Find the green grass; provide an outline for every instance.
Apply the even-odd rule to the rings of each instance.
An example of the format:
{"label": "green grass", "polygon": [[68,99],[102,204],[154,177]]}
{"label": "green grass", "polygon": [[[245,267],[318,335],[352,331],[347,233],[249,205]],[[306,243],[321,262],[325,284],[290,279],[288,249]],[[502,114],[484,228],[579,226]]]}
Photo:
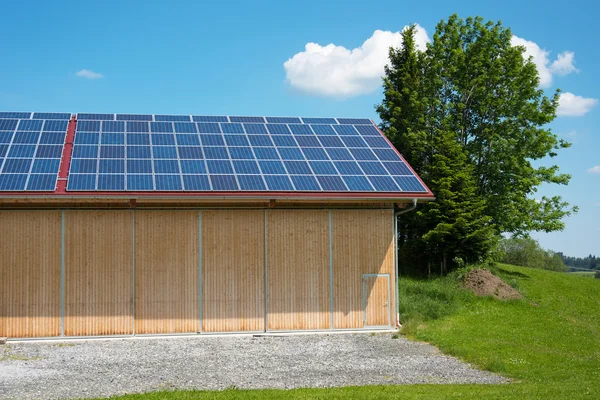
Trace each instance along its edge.
{"label": "green grass", "polygon": [[481,368],[496,372],[512,379],[513,383],[502,385],[425,385],[349,387],[332,389],[264,390],[228,390],[219,392],[191,391],[162,392],[118,397],[123,400],[146,399],[316,399],[577,399],[600,399],[600,280],[583,278],[576,275],[501,265],[493,270],[525,295],[523,300],[501,301],[488,298],[478,298],[459,287],[460,272],[447,277],[424,281],[401,279],[400,285],[403,332],[411,339],[430,342],[446,353],[456,356]]}
{"label": "green grass", "polygon": [[570,274],[594,278],[595,276],[595,272],[591,271],[577,271],[575,272],[570,272]]}

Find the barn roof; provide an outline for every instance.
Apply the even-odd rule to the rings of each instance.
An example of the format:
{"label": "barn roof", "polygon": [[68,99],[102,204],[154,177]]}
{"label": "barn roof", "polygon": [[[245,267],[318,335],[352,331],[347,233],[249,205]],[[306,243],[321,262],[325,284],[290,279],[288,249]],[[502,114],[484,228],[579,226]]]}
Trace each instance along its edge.
{"label": "barn roof", "polygon": [[363,118],[256,117],[226,116],[11,112],[0,112],[0,197],[79,197],[90,196],[106,198],[122,196],[133,197],[297,198],[350,199],[432,199],[432,193],[373,122]]}

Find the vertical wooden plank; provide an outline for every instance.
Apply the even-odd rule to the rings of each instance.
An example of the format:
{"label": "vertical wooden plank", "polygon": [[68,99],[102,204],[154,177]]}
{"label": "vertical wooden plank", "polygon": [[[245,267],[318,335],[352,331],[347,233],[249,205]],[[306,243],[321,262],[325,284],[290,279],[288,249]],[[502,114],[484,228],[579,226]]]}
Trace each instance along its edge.
{"label": "vertical wooden plank", "polygon": [[203,244],[202,255],[203,277],[203,332],[263,331],[264,325],[264,212],[260,210],[220,210],[218,211],[203,211],[202,232]]}
{"label": "vertical wooden plank", "polygon": [[329,274],[328,211],[314,210],[271,210],[267,211],[268,227],[267,237],[268,245],[268,328],[274,330],[326,329],[330,327],[329,309],[330,305],[329,290]]}
{"label": "vertical wooden plank", "polygon": [[367,276],[363,285],[366,292],[364,294],[366,299],[365,312],[365,327],[375,327],[390,326],[389,315],[389,290],[390,280],[388,276]]}
{"label": "vertical wooden plank", "polygon": [[[389,274],[394,277],[393,231],[389,228],[393,215],[392,210],[332,210],[333,262],[334,328],[339,329],[362,328],[364,312],[362,278],[362,274]],[[395,311],[395,296],[391,296],[389,307]]]}
{"label": "vertical wooden plank", "polygon": [[199,308],[199,216],[197,211],[135,211],[135,334],[196,332],[200,331]]}
{"label": "vertical wooden plank", "polygon": [[0,336],[16,338],[56,336],[60,335],[60,280],[61,258],[61,211],[0,211],[0,228],[2,232],[0,243]]}
{"label": "vertical wooden plank", "polygon": [[131,334],[132,324],[131,306],[132,298],[132,271],[131,267],[132,257],[132,211],[65,211],[65,316],[64,327],[66,336],[79,336]]}

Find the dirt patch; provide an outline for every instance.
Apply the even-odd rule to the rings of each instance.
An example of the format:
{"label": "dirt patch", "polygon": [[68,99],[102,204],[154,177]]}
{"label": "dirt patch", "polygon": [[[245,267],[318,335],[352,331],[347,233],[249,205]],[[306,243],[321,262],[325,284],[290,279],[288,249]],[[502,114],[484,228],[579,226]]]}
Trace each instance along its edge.
{"label": "dirt patch", "polygon": [[473,270],[468,273],[465,278],[465,287],[472,290],[477,296],[492,296],[501,299],[518,299],[522,297],[520,293],[500,278],[494,275],[490,271],[483,269]]}

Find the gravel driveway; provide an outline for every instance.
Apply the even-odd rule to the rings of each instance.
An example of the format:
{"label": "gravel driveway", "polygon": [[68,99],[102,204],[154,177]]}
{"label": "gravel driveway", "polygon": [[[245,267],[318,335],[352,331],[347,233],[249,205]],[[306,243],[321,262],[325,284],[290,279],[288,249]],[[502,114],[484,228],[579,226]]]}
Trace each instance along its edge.
{"label": "gravel driveway", "polygon": [[179,389],[222,389],[234,386],[240,388],[278,388],[323,387],[376,384],[441,383],[496,383],[507,382],[503,377],[477,370],[454,358],[443,355],[434,347],[426,344],[411,342],[403,338],[393,339],[391,333],[381,334],[352,334],[243,337],[221,336],[110,340],[97,340],[73,342],[47,342],[13,343],[0,347],[0,398],[43,399],[92,397],[158,390]]}

